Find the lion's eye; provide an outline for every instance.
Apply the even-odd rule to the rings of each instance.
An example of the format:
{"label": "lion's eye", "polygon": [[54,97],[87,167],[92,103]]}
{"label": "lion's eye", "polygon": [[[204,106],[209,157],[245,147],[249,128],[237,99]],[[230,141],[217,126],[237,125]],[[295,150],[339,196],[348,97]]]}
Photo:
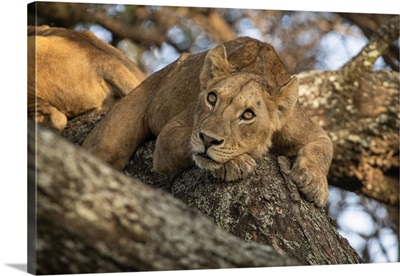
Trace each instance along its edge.
{"label": "lion's eye", "polygon": [[206,98],[208,103],[213,106],[214,106],[217,101],[217,96],[215,92],[210,92],[208,93]]}
{"label": "lion's eye", "polygon": [[241,118],[244,120],[248,120],[246,121],[253,119],[255,116],[254,112],[252,110],[248,109],[241,115]]}

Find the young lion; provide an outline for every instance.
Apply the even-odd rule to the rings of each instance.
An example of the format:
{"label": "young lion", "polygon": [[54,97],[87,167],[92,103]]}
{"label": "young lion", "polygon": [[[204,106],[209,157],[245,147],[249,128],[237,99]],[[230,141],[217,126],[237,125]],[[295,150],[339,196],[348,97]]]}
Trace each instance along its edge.
{"label": "young lion", "polygon": [[[327,174],[333,154],[333,146],[325,132],[315,123],[306,117],[297,102],[298,92],[298,82],[295,76],[290,78],[270,45],[247,38],[242,38],[233,43],[225,43],[232,53],[229,61],[225,45],[216,46],[205,55],[185,55],[173,65],[152,75],[114,107],[102,122],[92,131],[84,142],[83,147],[118,169],[122,169],[134,151],[141,142],[152,134],[157,136],[154,158],[154,171],[169,174],[178,173],[194,165],[211,172],[213,176],[228,181],[232,181],[244,178],[254,171],[257,159],[264,155],[271,147],[289,156],[297,156],[290,175],[306,198],[320,206],[324,206],[328,195]],[[235,64],[234,52],[242,47],[240,43],[244,44],[242,54],[248,58],[245,65]],[[248,64],[268,64],[266,71],[260,67],[250,68]],[[253,53],[252,47],[262,53],[261,58]],[[203,64],[198,70],[189,66],[198,63]],[[261,70],[261,74],[253,73]]]}

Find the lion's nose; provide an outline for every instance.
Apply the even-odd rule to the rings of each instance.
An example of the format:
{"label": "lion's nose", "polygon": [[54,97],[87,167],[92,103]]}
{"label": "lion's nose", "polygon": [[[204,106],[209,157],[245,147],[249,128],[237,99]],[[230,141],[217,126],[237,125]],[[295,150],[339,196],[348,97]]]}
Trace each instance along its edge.
{"label": "lion's nose", "polygon": [[224,140],[223,139],[219,140],[213,137],[211,137],[201,132],[199,134],[200,138],[202,141],[204,145],[205,149],[206,152],[207,150],[207,149],[213,145],[220,145],[222,144]]}

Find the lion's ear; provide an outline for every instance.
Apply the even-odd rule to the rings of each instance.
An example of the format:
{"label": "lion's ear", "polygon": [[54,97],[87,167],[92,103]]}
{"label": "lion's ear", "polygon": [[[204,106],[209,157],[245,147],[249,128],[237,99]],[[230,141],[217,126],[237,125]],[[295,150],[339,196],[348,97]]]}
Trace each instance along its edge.
{"label": "lion's ear", "polygon": [[298,97],[299,86],[298,81],[296,76],[295,76],[291,78],[291,79],[288,83],[283,86],[280,90],[274,97],[275,104],[277,105],[278,115],[280,120],[282,121],[286,119],[292,112],[293,111],[297,101]]}
{"label": "lion's ear", "polygon": [[205,58],[203,66],[201,70],[200,77],[200,86],[201,90],[207,89],[216,83],[229,75],[228,69],[229,67],[229,63],[227,59],[226,48],[221,44],[212,49],[208,51],[208,52]]}

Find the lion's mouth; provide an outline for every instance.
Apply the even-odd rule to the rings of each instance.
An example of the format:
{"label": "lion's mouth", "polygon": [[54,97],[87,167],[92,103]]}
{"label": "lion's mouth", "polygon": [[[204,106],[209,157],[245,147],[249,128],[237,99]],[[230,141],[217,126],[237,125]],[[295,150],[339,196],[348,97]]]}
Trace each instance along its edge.
{"label": "lion's mouth", "polygon": [[216,161],[212,158],[205,152],[195,152],[194,155],[201,158],[211,161],[218,163],[217,161]]}
{"label": "lion's mouth", "polygon": [[196,153],[196,155],[203,158],[208,160],[212,160],[212,159],[207,153],[203,152],[204,153]]}

